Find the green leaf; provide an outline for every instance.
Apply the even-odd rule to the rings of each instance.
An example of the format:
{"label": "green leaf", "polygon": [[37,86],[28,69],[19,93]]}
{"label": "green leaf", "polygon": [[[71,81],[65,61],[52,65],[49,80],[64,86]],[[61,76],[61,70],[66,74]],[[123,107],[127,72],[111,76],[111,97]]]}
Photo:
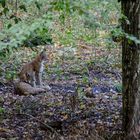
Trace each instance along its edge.
{"label": "green leaf", "polygon": [[21,21],[21,19],[16,17],[14,19],[16,25],[19,21]]}
{"label": "green leaf", "polygon": [[9,10],[6,6],[3,10],[3,12],[6,16],[7,12],[9,12]]}
{"label": "green leaf", "polygon": [[115,85],[115,87],[117,91],[117,92],[121,93],[122,91],[122,84],[118,83],[120,84]]}
{"label": "green leaf", "polygon": [[39,2],[35,1],[36,8],[37,7],[40,11],[41,7],[41,4]]}
{"label": "green leaf", "polygon": [[11,19],[17,17],[15,15],[11,15],[10,18]]}
{"label": "green leaf", "polygon": [[140,44],[140,39],[139,39],[136,37],[127,33],[125,33],[126,38],[130,41],[132,41],[136,43],[136,44]]}
{"label": "green leaf", "polygon": [[5,109],[1,107],[0,108],[0,115],[4,113],[5,111]]}
{"label": "green leaf", "polygon": [[0,0],[0,4],[1,4],[4,9],[6,5],[6,0]]}
{"label": "green leaf", "polygon": [[11,26],[12,28],[12,24],[9,23],[7,26],[8,30]]}
{"label": "green leaf", "polygon": [[27,11],[26,6],[24,5],[20,5],[19,7],[20,9],[25,11],[26,13]]}

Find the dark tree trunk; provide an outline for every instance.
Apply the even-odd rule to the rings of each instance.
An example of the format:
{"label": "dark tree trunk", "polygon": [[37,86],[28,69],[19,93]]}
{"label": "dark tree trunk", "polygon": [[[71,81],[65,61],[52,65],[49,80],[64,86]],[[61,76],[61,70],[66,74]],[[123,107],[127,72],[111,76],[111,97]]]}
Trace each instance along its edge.
{"label": "dark tree trunk", "polygon": [[[122,46],[122,68],[123,96],[123,128],[127,137],[126,139],[129,140],[140,140],[140,44],[136,44],[135,42],[131,42],[126,37],[123,41]],[[125,32],[136,37],[138,38],[136,39],[140,39],[140,0],[121,0],[122,6],[122,12],[128,19],[128,21],[124,20],[123,19],[122,27]]]}

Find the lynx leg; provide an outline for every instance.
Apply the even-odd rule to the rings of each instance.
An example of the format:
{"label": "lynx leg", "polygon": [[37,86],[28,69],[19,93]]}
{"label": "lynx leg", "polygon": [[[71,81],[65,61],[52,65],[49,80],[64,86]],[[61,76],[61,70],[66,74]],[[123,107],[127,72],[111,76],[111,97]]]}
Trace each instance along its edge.
{"label": "lynx leg", "polygon": [[42,86],[42,72],[38,72],[40,73],[36,73],[36,81],[37,85]]}
{"label": "lynx leg", "polygon": [[34,87],[36,87],[36,82],[35,84],[36,80],[35,78],[35,74],[34,72],[31,76],[31,85]]}

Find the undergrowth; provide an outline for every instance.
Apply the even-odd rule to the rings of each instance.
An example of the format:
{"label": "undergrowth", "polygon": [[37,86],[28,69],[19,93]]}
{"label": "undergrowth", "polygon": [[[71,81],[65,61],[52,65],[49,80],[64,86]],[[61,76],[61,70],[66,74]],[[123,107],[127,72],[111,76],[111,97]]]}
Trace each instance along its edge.
{"label": "undergrowth", "polygon": [[[54,72],[59,74],[63,74],[64,70],[74,73],[81,74],[86,72],[84,68],[86,63],[92,63],[99,65],[101,64],[105,66],[113,65],[121,68],[120,62],[120,58],[121,54],[117,43],[113,42],[111,37],[111,33],[112,29],[115,30],[115,27],[119,24],[118,21],[120,14],[119,10],[120,6],[117,2],[117,0],[113,1],[109,0],[105,1],[95,0],[97,1],[71,1],[72,3],[70,5],[69,1],[59,1],[53,0],[45,1],[43,0],[39,1],[25,0],[18,3],[17,6],[12,3],[8,2],[4,5],[2,2],[0,9],[1,9],[2,17],[1,25],[2,30],[0,34],[0,69],[1,75],[7,77],[7,79],[16,78],[16,75],[19,70],[21,64],[28,61],[38,53],[34,50],[40,50],[37,46],[49,44],[52,44],[54,53],[54,58],[51,58],[54,60],[51,65],[54,65]],[[11,65],[12,62],[12,68],[5,65]],[[30,49],[24,49],[24,47],[28,47]],[[84,65],[81,66],[81,63],[85,63]],[[32,55],[28,57],[28,54],[32,54]],[[85,77],[83,81],[87,81]]]}

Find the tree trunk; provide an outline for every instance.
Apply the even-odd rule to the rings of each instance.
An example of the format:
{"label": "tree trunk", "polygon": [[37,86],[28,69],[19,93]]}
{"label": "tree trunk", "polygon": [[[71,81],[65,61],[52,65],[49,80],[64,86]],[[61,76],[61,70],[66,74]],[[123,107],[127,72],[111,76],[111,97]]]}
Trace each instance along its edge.
{"label": "tree trunk", "polygon": [[[131,43],[126,37],[123,41],[122,46],[122,73],[123,93],[123,129],[125,132],[127,138],[125,139],[130,140],[140,140],[140,44],[136,44],[133,40]],[[136,37],[138,39],[140,39],[140,0],[123,0],[121,1],[122,7],[122,12],[128,19],[128,21],[124,20],[123,19],[122,27],[125,32]]]}

